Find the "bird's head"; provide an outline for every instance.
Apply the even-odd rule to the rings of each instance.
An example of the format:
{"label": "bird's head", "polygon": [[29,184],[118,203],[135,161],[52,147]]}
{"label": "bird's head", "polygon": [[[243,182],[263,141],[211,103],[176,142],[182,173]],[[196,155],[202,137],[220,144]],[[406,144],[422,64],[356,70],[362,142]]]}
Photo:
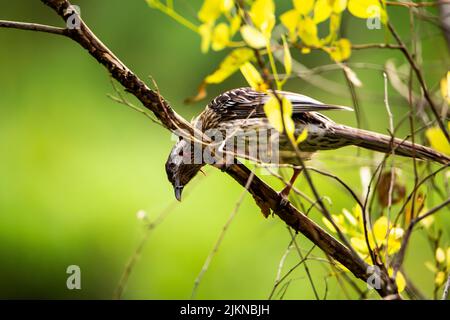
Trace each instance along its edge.
{"label": "bird's head", "polygon": [[174,190],[175,196],[178,201],[181,201],[181,197],[183,189],[196,175],[201,169],[202,164],[195,164],[194,159],[191,148],[191,143],[181,138],[174,146],[171,151],[165,165],[168,179],[172,185]]}

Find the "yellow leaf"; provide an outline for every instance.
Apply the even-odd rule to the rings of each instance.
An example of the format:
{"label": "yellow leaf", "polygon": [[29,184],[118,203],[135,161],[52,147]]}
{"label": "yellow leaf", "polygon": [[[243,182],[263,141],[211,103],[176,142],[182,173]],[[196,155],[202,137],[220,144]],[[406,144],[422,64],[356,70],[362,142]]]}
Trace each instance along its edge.
{"label": "yellow leaf", "polygon": [[384,9],[380,4],[380,0],[348,0],[348,9],[352,15],[356,16],[356,17],[364,19],[373,18],[379,17],[382,23],[387,23],[387,15]]}
{"label": "yellow leaf", "polygon": [[244,25],[241,29],[241,34],[245,42],[251,47],[255,49],[258,49],[265,48],[267,43],[267,39],[266,38],[259,30],[252,26],[246,25]]}
{"label": "yellow leaf", "polygon": [[446,258],[446,255],[443,249],[439,247],[436,250],[435,255],[436,261],[440,263],[441,263],[445,262]]}
{"label": "yellow leaf", "polygon": [[301,39],[305,45],[315,47],[319,47],[320,45],[318,37],[318,32],[316,23],[309,17],[305,17],[304,19],[300,19],[298,27],[298,33]]}
{"label": "yellow leaf", "polygon": [[252,88],[258,91],[265,91],[267,90],[267,86],[264,81],[262,77],[258,71],[250,62],[243,63],[240,67],[241,72],[249,84]]}
{"label": "yellow leaf", "polygon": [[297,138],[296,141],[297,144],[299,144],[307,139],[308,133],[308,131],[306,127],[305,127]]}
{"label": "yellow leaf", "polygon": [[309,54],[311,51],[311,49],[307,47],[303,47],[302,49],[301,47],[301,53],[304,54]]}
{"label": "yellow leaf", "polygon": [[393,224],[389,224],[387,217],[383,216],[376,220],[373,226],[373,233],[378,245],[382,244],[385,242],[387,234],[388,228],[388,223],[391,228]]}
{"label": "yellow leaf", "polygon": [[280,16],[281,23],[286,27],[289,32],[289,36],[291,40],[291,41],[295,41],[297,36],[296,32],[298,23],[299,22],[300,14],[298,11],[293,9],[288,11],[284,13]]}
{"label": "yellow leaf", "polygon": [[[403,275],[400,271],[397,271],[396,277],[395,281],[396,281],[397,288],[399,293],[403,292],[406,287],[406,281]],[[389,276],[392,277],[393,275],[393,269],[389,267],[388,272]]]}
{"label": "yellow leaf", "polygon": [[279,102],[277,98],[273,96],[271,96],[264,106],[264,110],[269,122],[277,131],[281,132],[283,131],[283,127],[281,114]]}
{"label": "yellow leaf", "polygon": [[234,4],[234,0],[221,0],[221,3],[220,8],[222,12],[228,12],[233,8]]}
{"label": "yellow leaf", "polygon": [[387,245],[387,249],[388,255],[391,255],[399,251],[401,247],[402,242],[401,240],[404,234],[404,230],[401,228],[395,227],[397,228],[392,228],[389,232],[388,240]]}
{"label": "yellow leaf", "polygon": [[231,19],[230,26],[230,33],[231,37],[233,35],[240,29],[241,25],[241,18],[239,14],[237,14]]}
{"label": "yellow leaf", "polygon": [[283,117],[285,127],[285,131],[288,137],[293,141],[295,141],[294,135],[295,129],[295,124],[292,118],[292,115],[293,109],[291,101],[288,99],[283,97],[282,99],[282,103]]}
{"label": "yellow leaf", "polygon": [[286,73],[286,78],[287,78],[291,75],[292,71],[292,57],[290,51],[289,46],[284,36],[283,38],[284,56],[284,65]]}
{"label": "yellow leaf", "polygon": [[222,1],[223,0],[205,0],[199,12],[198,13],[198,17],[201,21],[205,23],[209,23],[213,22],[221,15]]}
{"label": "yellow leaf", "polygon": [[317,0],[317,1],[314,7],[314,22],[317,24],[326,20],[330,17],[331,14],[333,9],[331,5],[330,4],[329,0]]}
{"label": "yellow leaf", "polygon": [[212,49],[216,51],[218,51],[224,49],[228,44],[230,40],[230,31],[228,25],[225,23],[219,23],[214,29],[212,36]]}
{"label": "yellow leaf", "polygon": [[211,25],[204,23],[206,24],[202,24],[199,28],[199,33],[201,37],[201,51],[202,53],[206,53],[209,51],[210,43],[211,43],[212,31]]}
{"label": "yellow leaf", "polygon": [[256,0],[252,5],[249,14],[255,26],[260,30],[261,30],[266,37],[270,37],[271,32],[275,24],[275,6],[273,0]]}
{"label": "yellow leaf", "polygon": [[[450,145],[441,129],[437,126],[433,127],[426,130],[425,134],[431,145],[434,149],[448,155],[450,155]],[[448,122],[450,128],[450,121],[449,123]]]}
{"label": "yellow leaf", "polygon": [[295,125],[292,119],[292,105],[290,101],[284,97],[281,97],[282,101],[282,110],[281,110],[278,98],[272,95],[269,99],[264,106],[264,110],[269,122],[277,131],[281,132],[285,132],[291,140],[294,137]]}
{"label": "yellow leaf", "polygon": [[330,18],[330,23],[329,27],[330,33],[328,41],[332,41],[336,39],[337,38],[341,23],[341,15],[335,14],[333,14]]}
{"label": "yellow leaf", "polygon": [[221,63],[218,69],[213,73],[205,78],[205,83],[221,83],[227,78],[235,72],[245,63],[246,63],[254,57],[254,53],[253,50],[246,48],[239,48],[232,51]]}
{"label": "yellow leaf", "polygon": [[356,251],[362,255],[365,255],[369,253],[367,245],[367,243],[364,238],[358,237],[352,237],[350,240],[350,242],[352,246]]}
{"label": "yellow leaf", "polygon": [[[373,234],[375,238],[376,242],[378,246],[383,245],[387,246],[387,251],[389,255],[393,254],[399,251],[401,247],[401,240],[404,234],[404,230],[398,227],[394,227],[385,216],[381,216],[374,224],[373,229]],[[389,236],[388,233],[388,226],[389,228]]]}
{"label": "yellow leaf", "polygon": [[450,71],[448,71],[446,76],[442,78],[440,82],[440,86],[441,94],[445,101],[449,104],[450,104]]}
{"label": "yellow leaf", "polygon": [[334,43],[333,47],[328,50],[330,57],[335,61],[340,62],[346,60],[350,57],[351,53],[351,42],[347,39],[343,38],[338,40],[338,41]]}
{"label": "yellow leaf", "polygon": [[439,286],[441,286],[446,280],[445,272],[441,271],[440,271],[436,274],[435,279],[435,283]]}
{"label": "yellow leaf", "polygon": [[314,4],[314,0],[293,0],[293,2],[295,10],[304,15],[308,15],[311,11],[313,8]]}
{"label": "yellow leaf", "polygon": [[338,13],[340,13],[344,11],[347,6],[347,0],[333,0],[333,12]]}

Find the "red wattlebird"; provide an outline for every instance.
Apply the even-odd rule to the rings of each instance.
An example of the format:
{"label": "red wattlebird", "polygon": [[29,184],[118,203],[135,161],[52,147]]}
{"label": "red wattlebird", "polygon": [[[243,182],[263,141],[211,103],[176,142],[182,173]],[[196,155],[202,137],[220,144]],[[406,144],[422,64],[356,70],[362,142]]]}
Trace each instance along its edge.
{"label": "red wattlebird", "polygon": [[[338,124],[318,112],[328,110],[352,110],[346,107],[325,104],[301,94],[281,91],[277,91],[275,95],[288,99],[292,105],[292,118],[295,125],[295,137],[301,134],[306,127],[308,136],[298,146],[302,160],[308,160],[313,153],[322,150],[330,150],[352,145],[384,153],[394,153],[398,155],[432,161],[447,165],[450,161],[449,157],[430,148],[403,140],[374,132],[354,128]],[[264,110],[264,106],[271,96],[267,93],[256,91],[250,88],[238,88],[223,93],[210,102],[202,113],[193,120],[193,125],[205,133],[217,131],[225,134],[224,140],[229,140],[231,135],[244,137],[248,140],[255,139],[253,132],[276,132],[267,118]],[[201,169],[206,162],[196,159],[190,142],[184,139],[180,139],[173,148],[166,163],[166,172],[169,180],[173,186],[176,198],[180,201],[182,190]],[[278,134],[278,163],[299,166],[299,158],[286,134]],[[292,185],[300,170],[295,170],[289,185],[282,192],[282,196],[287,196]],[[258,148],[267,143],[268,139],[255,138],[260,140],[255,144]],[[245,148],[245,153],[256,154],[256,161],[260,160],[256,151]],[[246,154],[237,154],[237,156],[246,157]]]}

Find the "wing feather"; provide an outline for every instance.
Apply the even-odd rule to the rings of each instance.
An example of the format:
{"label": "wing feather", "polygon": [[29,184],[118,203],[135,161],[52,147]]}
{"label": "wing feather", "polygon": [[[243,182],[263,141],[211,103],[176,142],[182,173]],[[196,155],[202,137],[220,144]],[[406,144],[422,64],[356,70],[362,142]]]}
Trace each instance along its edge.
{"label": "wing feather", "polygon": [[[270,96],[263,92],[259,92],[249,88],[238,88],[226,92],[214,99],[208,106],[211,110],[221,116],[222,120],[260,117],[265,117],[264,104],[269,100]],[[290,100],[293,107],[293,115],[308,112],[319,112],[329,110],[342,110],[353,111],[353,109],[345,106],[326,104],[304,95],[296,93],[284,91],[276,91],[276,93]]]}

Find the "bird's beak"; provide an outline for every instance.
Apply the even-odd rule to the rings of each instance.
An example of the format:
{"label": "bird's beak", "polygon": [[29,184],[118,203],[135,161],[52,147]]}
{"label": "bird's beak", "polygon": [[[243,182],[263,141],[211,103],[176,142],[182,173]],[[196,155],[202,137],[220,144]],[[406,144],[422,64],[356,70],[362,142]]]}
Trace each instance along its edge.
{"label": "bird's beak", "polygon": [[174,189],[175,196],[178,201],[182,201],[181,200],[182,193],[184,186],[175,186]]}

